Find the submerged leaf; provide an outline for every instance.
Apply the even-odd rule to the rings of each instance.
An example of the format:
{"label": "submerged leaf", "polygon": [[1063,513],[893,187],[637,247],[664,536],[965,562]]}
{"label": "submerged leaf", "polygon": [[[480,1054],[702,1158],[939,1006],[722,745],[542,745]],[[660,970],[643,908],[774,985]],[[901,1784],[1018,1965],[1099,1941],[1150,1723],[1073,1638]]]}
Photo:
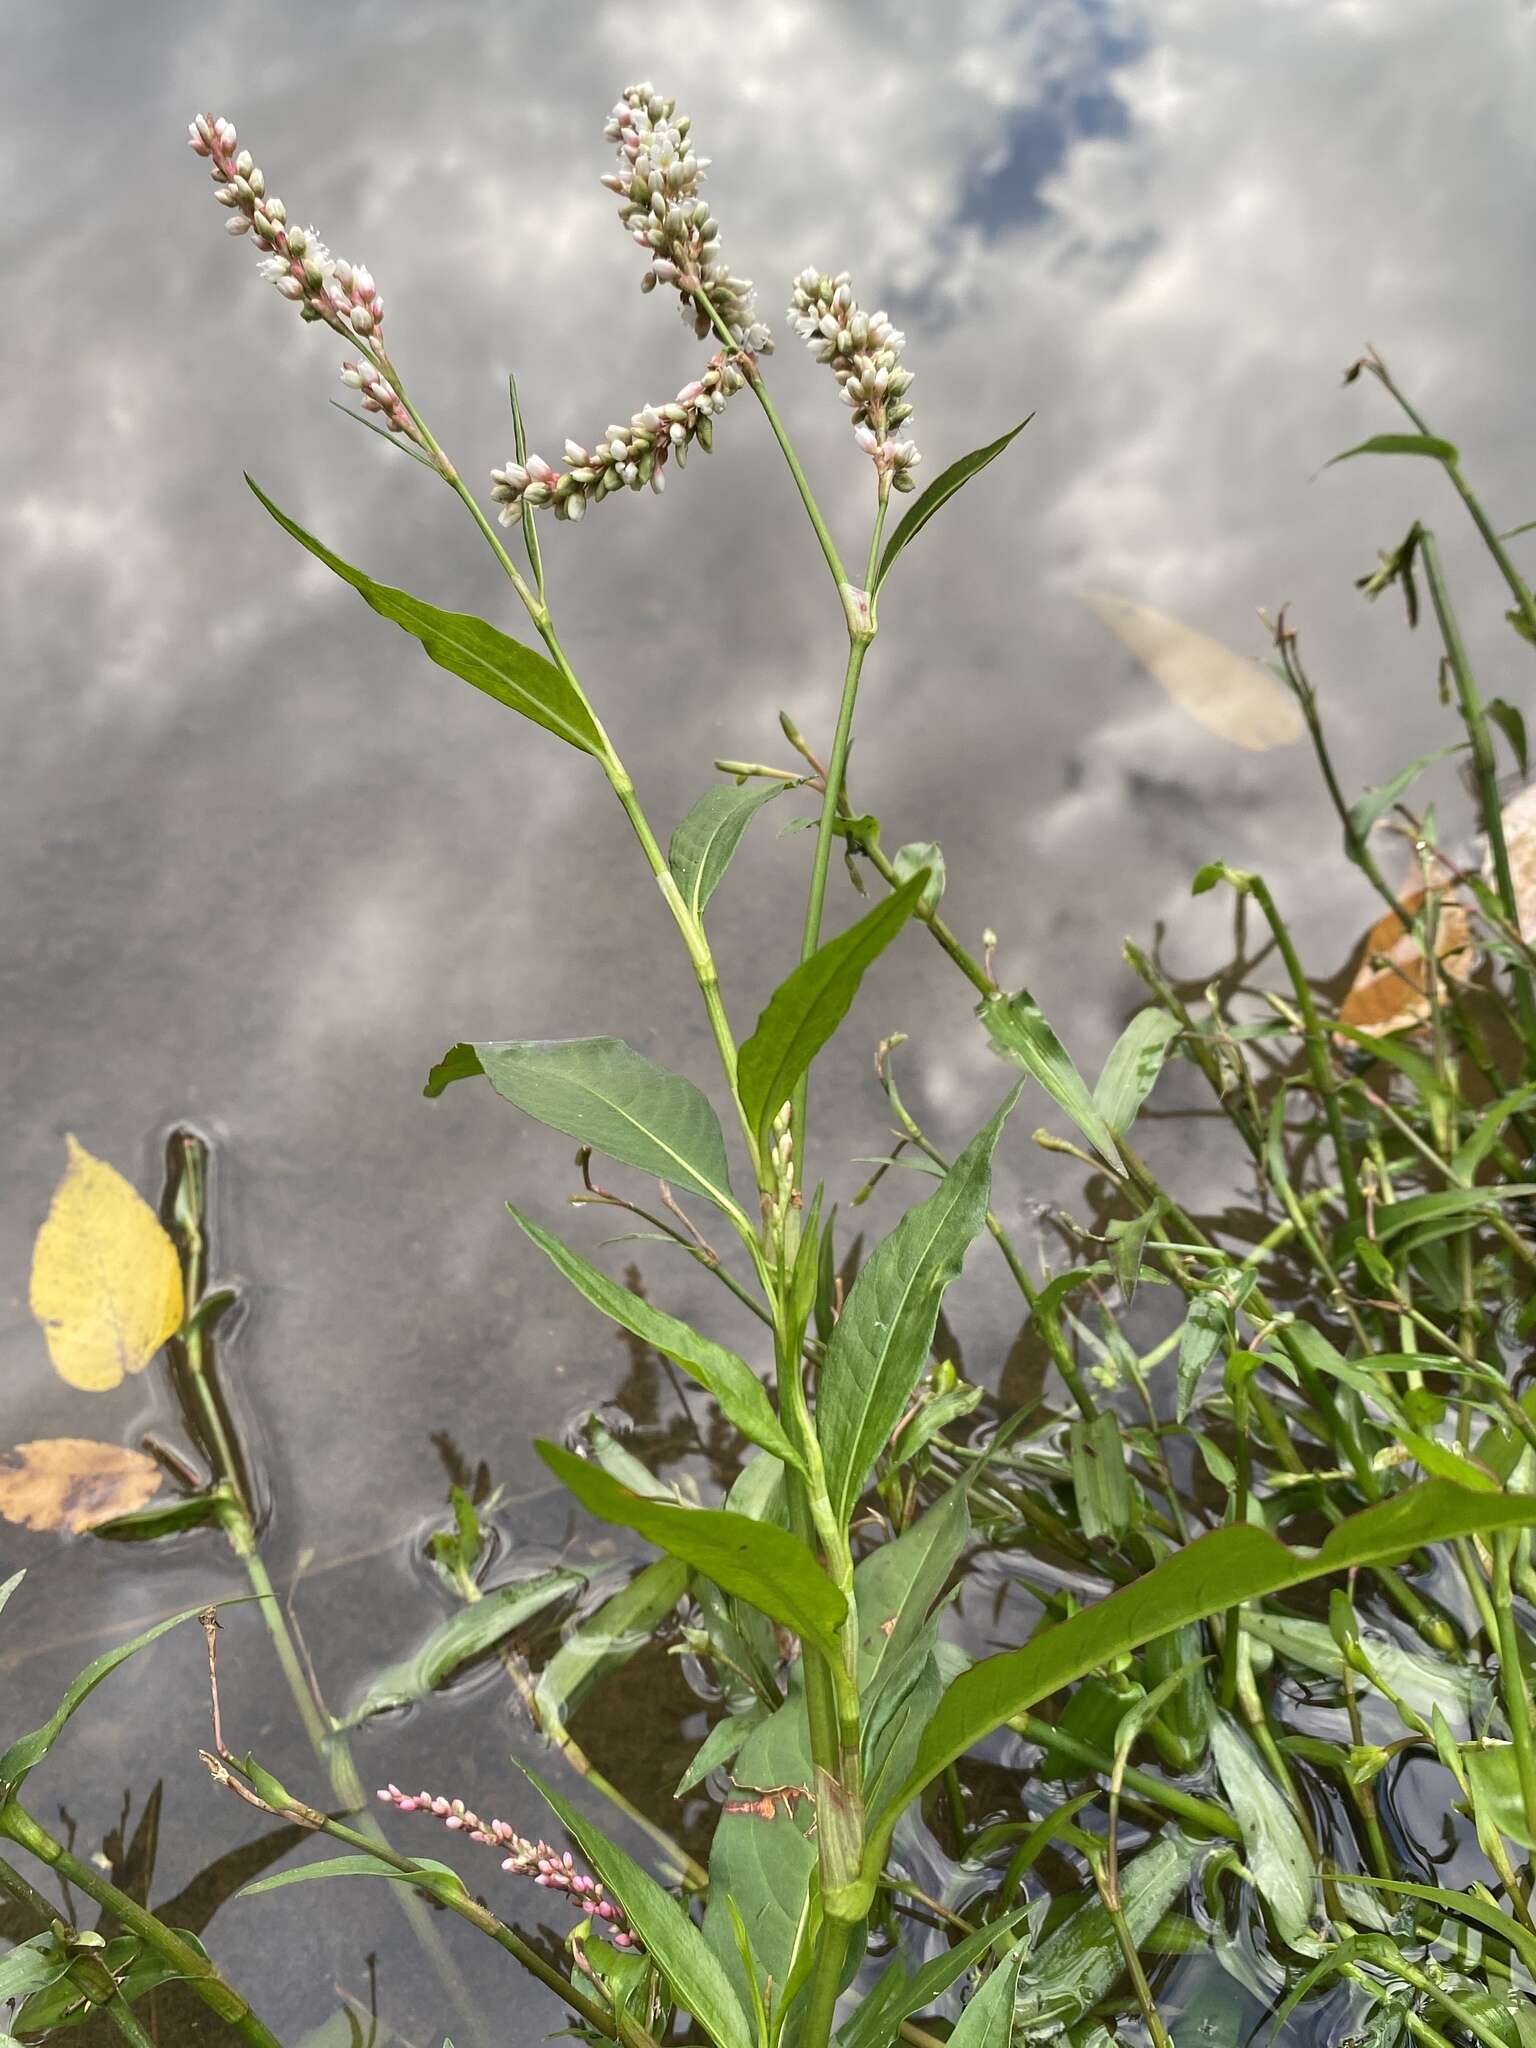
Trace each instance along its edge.
{"label": "submerged leaf", "polygon": [[107,1390],[143,1368],[181,1324],[184,1313],[183,1279],[175,1248],[151,1207],[115,1168],[92,1156],[71,1135],[66,1140],[69,1164],[34,1245],[30,1297],[32,1313],[42,1326],[54,1368],[67,1383],[88,1391]]}
{"label": "submerged leaf", "polygon": [[1305,1934],[1311,1918],[1316,1881],[1312,1856],[1297,1822],[1278,1787],[1268,1775],[1249,1737],[1227,1712],[1217,1712],[1210,1722],[1210,1740],[1217,1771],[1242,1833],[1245,1859],[1257,1890],[1274,1915],[1275,1928],[1283,1940],[1293,1945]]}
{"label": "submerged leaf", "polygon": [[162,1473],[155,1460],[141,1451],[85,1439],[66,1438],[28,1442],[0,1454],[0,1518],[35,1531],[66,1530],[76,1534],[145,1506],[161,1485]]}
{"label": "submerged leaf", "polygon": [[[1126,1961],[1107,1908],[1095,1897],[1082,1905],[1044,1942],[1022,1970],[1017,1987],[1018,2022],[1029,2036],[1060,2034],[1061,2029],[1086,2014],[1120,1980]],[[1165,1837],[1128,1863],[1120,1873],[1121,1910],[1133,1944],[1141,1949],[1186,1882],[1198,1853],[1183,1837]]]}
{"label": "submerged leaf", "polygon": [[348,1717],[348,1725],[355,1725],[372,1715],[414,1702],[445,1684],[459,1670],[501,1642],[517,1628],[586,1583],[583,1572],[558,1567],[510,1585],[495,1588],[459,1610],[431,1632],[417,1652],[380,1673],[371,1681],[363,1698]]}
{"label": "submerged leaf", "polygon": [[1288,693],[1256,662],[1241,656],[1216,639],[1150,607],[1108,593],[1086,591],[1083,599],[1179,706],[1206,729],[1244,750],[1263,751],[1298,740],[1306,728],[1302,715]]}

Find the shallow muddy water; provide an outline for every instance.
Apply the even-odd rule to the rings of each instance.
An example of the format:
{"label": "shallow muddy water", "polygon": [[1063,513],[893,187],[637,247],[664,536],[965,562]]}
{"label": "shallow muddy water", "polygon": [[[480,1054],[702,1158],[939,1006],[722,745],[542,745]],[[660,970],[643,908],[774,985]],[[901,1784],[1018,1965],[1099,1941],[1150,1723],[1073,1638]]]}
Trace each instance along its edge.
{"label": "shallow muddy water", "polygon": [[[620,1579],[629,1550],[557,1494],[530,1446],[610,1400],[705,1481],[672,1395],[515,1240],[506,1198],[557,1224],[574,1179],[569,1146],[474,1087],[422,1100],[426,1069],[456,1039],[616,1032],[707,1085],[711,1058],[686,969],[619,812],[589,764],[445,676],[292,548],[242,487],[243,468],[313,532],[379,577],[517,628],[491,563],[448,493],[336,419],[336,342],[300,324],[229,240],[183,132],[198,107],[231,116],[291,210],[380,280],[394,353],[441,441],[472,479],[511,453],[504,377],[516,367],[533,446],[551,455],[692,376],[702,351],[639,270],[602,190],[604,112],[623,83],[649,75],[693,114],[727,248],[779,334],[773,388],[840,535],[862,546],[866,479],[830,382],[785,332],[786,281],[808,261],[842,268],[906,330],[926,476],[1035,408],[1027,433],[923,538],[888,591],[866,678],[851,786],[894,844],[939,840],[958,932],[998,931],[1001,977],[1030,987],[1090,1071],[1137,1000],[1119,942],[1166,922],[1173,970],[1207,974],[1229,948],[1224,909],[1186,894],[1209,857],[1262,868],[1316,961],[1342,960],[1375,911],[1331,856],[1337,831],[1302,745],[1248,752],[1202,727],[1112,637],[1081,593],[1106,590],[1260,656],[1258,607],[1292,603],[1351,790],[1440,743],[1433,650],[1351,587],[1418,514],[1441,524],[1490,695],[1520,659],[1485,582],[1440,475],[1405,462],[1317,472],[1332,453],[1393,424],[1384,396],[1338,373],[1371,340],[1466,460],[1502,525],[1535,516],[1529,386],[1532,12],[1501,0],[1269,4],[674,7],[97,5],[11,5],[4,100],[7,448],[3,637],[5,1126],[10,1160],[0,1207],[2,1439],[183,1437],[159,1369],[93,1398],[59,1383],[26,1306],[26,1271],[68,1132],[156,1193],[166,1133],[185,1120],[215,1145],[215,1274],[242,1289],[222,1368],[271,1512],[266,1553],[338,1708],[446,1611],[422,1547],[446,1500],[445,1443],[505,1489],[497,1529],[518,1574],[566,1558]],[[825,739],[841,673],[841,622],[779,458],[745,399],[660,501],[623,498],[544,539],[553,601],[571,652],[663,833],[711,779],[715,755],[784,761],[777,709]],[[202,1642],[183,1630],[97,1695],[32,1788],[45,1819],[65,1800],[85,1855],[164,1782],[157,1900],[261,1831],[203,1777]],[[377,1977],[383,2015],[407,2042],[467,2041],[379,1887],[284,1891],[219,1912],[209,1942],[281,2036],[294,2043]],[[869,1054],[901,1029],[909,1100],[946,1145],[969,1136],[1003,1090],[960,980],[916,939],[880,964],[816,1093],[817,1168],[846,1201],[886,1128]],[[149,1619],[245,1585],[211,1536],[150,1553],[0,1528],[0,1572],[30,1570],[0,1643],[5,1729],[34,1725],[85,1659]],[[540,1749],[496,1667],[357,1736],[362,1775],[461,1794],[536,1829],[507,1758]],[[743,1028],[794,956],[809,841],[758,828],[711,913],[732,1018]],[[577,1732],[631,1796],[658,1813],[706,1723],[677,1663],[653,1657]],[[225,1630],[226,1721],[297,1789],[314,1770],[257,1625],[235,1612]],[[966,1374],[1019,1399],[1033,1370],[1003,1274],[979,1254],[949,1313]],[[1148,1127],[1161,1172],[1197,1207],[1239,1195],[1237,1162],[1201,1120],[1172,1116]],[[558,2021],[555,2002],[468,1937],[452,1943],[500,2041],[533,2042]],[[1022,1126],[999,1157],[998,1204],[1028,1241],[1041,1204],[1074,1200],[1075,1182]],[[1172,1962],[1168,2008],[1211,2039],[1241,2038],[1207,1956]],[[982,1578],[960,1609],[973,1648],[1017,1639],[1032,1610]],[[1443,1788],[1404,1772],[1387,1798],[1389,1826],[1424,1845],[1444,1816]],[[704,1275],[631,1248],[676,1313],[725,1326]],[[1453,1840],[1421,1852],[1465,1883]],[[1196,1102],[1177,1072],[1157,1103]]]}

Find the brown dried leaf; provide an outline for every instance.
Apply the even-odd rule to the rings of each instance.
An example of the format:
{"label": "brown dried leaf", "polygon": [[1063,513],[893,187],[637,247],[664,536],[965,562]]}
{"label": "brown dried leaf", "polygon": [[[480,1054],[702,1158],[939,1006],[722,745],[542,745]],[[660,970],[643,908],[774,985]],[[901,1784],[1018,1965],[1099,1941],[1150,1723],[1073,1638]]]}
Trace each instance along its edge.
{"label": "brown dried leaf", "polygon": [[1286,691],[1256,662],[1245,658],[1212,637],[1154,609],[1105,592],[1086,591],[1081,594],[1088,605],[1162,686],[1171,699],[1209,731],[1246,750],[1261,751],[1295,742],[1305,730],[1301,713]]}
{"label": "brown dried leaf", "polygon": [[158,1490],[163,1473],[153,1459],[139,1451],[92,1440],[68,1438],[27,1442],[0,1454],[0,1517],[34,1531],[68,1530],[77,1533],[146,1505]]}
{"label": "brown dried leaf", "polygon": [[[1430,1012],[1426,961],[1421,943],[1394,912],[1387,912],[1368,933],[1357,973],[1339,1011],[1339,1022],[1368,1035],[1384,1036],[1426,1021]],[[1461,903],[1446,895],[1440,901],[1435,932],[1435,950],[1443,974],[1463,982],[1476,964],[1468,921]],[[1402,896],[1405,909],[1416,916],[1425,901],[1426,891],[1420,887]]]}

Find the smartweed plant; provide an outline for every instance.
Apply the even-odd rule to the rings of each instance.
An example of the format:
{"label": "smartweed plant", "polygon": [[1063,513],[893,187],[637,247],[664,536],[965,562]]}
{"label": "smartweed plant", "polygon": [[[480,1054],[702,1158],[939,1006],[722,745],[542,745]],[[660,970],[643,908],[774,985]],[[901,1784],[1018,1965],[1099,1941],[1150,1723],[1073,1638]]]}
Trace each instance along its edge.
{"label": "smartweed plant", "polygon": [[[200,116],[190,132],[230,226],[304,320],[336,331],[363,418],[459,497],[543,647],[373,581],[252,490],[273,519],[436,662],[593,761],[623,810],[691,966],[719,1060],[716,1101],[616,1037],[453,1044],[426,1083],[482,1085],[579,1145],[578,1203],[631,1211],[720,1281],[723,1338],[692,1328],[514,1207],[521,1237],[597,1311],[703,1388],[742,1443],[740,1473],[717,1504],[666,1485],[600,1425],[538,1452],[583,1508],[660,1552],[531,1676],[483,1614],[486,1505],[461,1483],[432,1554],[457,1609],[427,1658],[377,1680],[359,1714],[421,1694],[467,1656],[497,1650],[543,1733],[593,1792],[580,1806],[528,1769],[569,1850],[443,1793],[387,1785],[378,1799],[416,1831],[432,1820],[576,1910],[560,1961],[499,1919],[455,1872],[310,1805],[224,1742],[212,1621],[213,1776],[256,1808],[345,1843],[348,1852],[251,1887],[354,1871],[394,1877],[474,1925],[561,1994],[581,2035],[646,2047],[681,2034],[726,2048],[880,2048],[899,2039],[985,2048],[1067,2032],[1078,2048],[1199,2032],[1257,2039],[1303,2001],[1336,1999],[1362,2041],[1516,2048],[1536,2031],[1536,1931],[1527,1858],[1536,1845],[1536,1749],[1528,1678],[1536,1413],[1519,1361],[1536,1314],[1530,1157],[1536,1122],[1536,861],[1503,803],[1495,734],[1527,772],[1521,712],[1478,692],[1433,534],[1416,524],[1361,585],[1428,599],[1486,858],[1407,805],[1422,760],[1352,802],[1340,786],[1295,630],[1275,622],[1275,672],[1299,703],[1351,862],[1384,905],[1361,979],[1341,1007],[1324,999],[1263,876],[1213,860],[1193,886],[1230,891],[1262,951],[1195,989],[1129,946],[1149,993],[1091,1088],[1027,990],[1006,990],[942,917],[943,856],[927,843],[888,853],[845,778],[861,673],[878,636],[880,592],[923,529],[1028,423],[948,465],[920,492],[904,337],[839,274],[800,273],[789,320],[837,384],[869,482],[869,531],[848,567],[772,400],[753,286],[726,263],[688,118],[646,83],[626,90],[607,123],[621,223],[641,251],[643,289],[671,291],[706,359],[676,393],[547,461],[529,449],[512,385],[513,452],[480,499],[433,434],[389,351],[376,281],[294,225],[230,123]],[[579,521],[623,490],[659,492],[727,412],[757,407],[779,447],[824,559],[847,659],[836,730],[822,752],[784,721],[791,765],[729,759],[665,846],[558,632],[538,527]],[[944,950],[1012,1082],[981,1129],[952,1154],[911,1113],[897,1083],[897,1040],[879,1048],[895,1143],[876,1170],[925,1174],[928,1192],[857,1262],[819,1178],[809,1083],[871,963],[920,930]],[[721,1709],[680,1787],[719,1795],[707,1869],[610,1783],[567,1724],[654,1631],[689,1651]],[[745,1037],[733,1023],[707,932],[708,907],[757,811],[787,787],[815,800],[809,883],[782,979]],[[1063,1411],[1000,1413],[943,1355],[940,1303],[978,1239],[992,1236],[1065,1398]],[[1132,1139],[1170,1056],[1193,1063],[1252,1159],[1254,1208],[1206,1228],[1158,1181]],[[1036,1138],[1091,1170],[1095,1213],[1071,1228],[1059,1270],[1025,1255],[991,1205],[991,1163],[1031,1082],[1075,1132]],[[1509,592],[1510,659],[1536,638],[1536,600],[1460,467],[1372,354],[1357,365],[1408,418],[1347,453],[1417,458],[1450,479]],[[1035,1597],[1014,1646],[972,1662],[942,1627],[957,1569],[979,1549],[1011,1554]],[[1392,1816],[1408,1771],[1430,1773],[1468,1889],[1432,1883],[1434,1857]],[[0,1759],[0,1833],[63,1869],[17,1794],[77,1701]],[[1214,1953],[1228,1991],[1218,2026],[1165,1967],[1195,1945]],[[832,854],[877,884],[872,908],[824,935]],[[920,1882],[922,1826],[945,1836],[959,1888],[937,1898]],[[62,1926],[28,1946],[74,1979],[101,1964]],[[138,2040],[126,1973],[80,1988]],[[596,1798],[645,1831],[654,1871],[592,1817]],[[169,1930],[141,1914],[143,1952],[190,1971]],[[341,1797],[341,1723],[328,1715],[313,1732]],[[593,1175],[596,1154],[639,1177],[612,1191]],[[239,1506],[233,1454],[215,1480]]]}

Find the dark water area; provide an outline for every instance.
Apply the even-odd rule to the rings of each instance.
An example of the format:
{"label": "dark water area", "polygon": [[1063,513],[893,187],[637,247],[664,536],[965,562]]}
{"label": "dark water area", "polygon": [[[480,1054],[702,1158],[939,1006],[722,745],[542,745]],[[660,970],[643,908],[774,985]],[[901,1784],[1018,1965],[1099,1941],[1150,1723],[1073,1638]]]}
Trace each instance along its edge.
{"label": "dark water area", "polygon": [[[291,210],[380,281],[394,354],[439,438],[477,488],[513,448],[504,380],[516,368],[533,446],[551,457],[693,376],[702,355],[612,219],[602,121],[620,86],[650,76],[692,114],[728,249],[778,336],[770,382],[846,551],[862,546],[868,482],[832,387],[783,322],[789,279],[808,262],[841,268],[906,331],[925,478],[1035,408],[1025,436],[927,533],[889,589],[864,688],[851,787],[896,844],[942,843],[950,924],[974,947],[992,926],[1004,983],[1028,986],[1091,1074],[1139,997],[1119,946],[1162,927],[1171,972],[1203,979],[1230,954],[1229,910],[1187,887],[1208,858],[1262,869],[1315,963],[1342,962],[1376,913],[1366,886],[1333,858],[1338,832],[1304,744],[1245,751],[1173,702],[1082,599],[1105,590],[1262,657],[1258,608],[1292,604],[1351,792],[1443,742],[1434,650],[1352,586],[1418,514],[1437,522],[1488,694],[1521,658],[1443,478],[1421,464],[1321,465],[1391,419],[1384,396],[1338,374],[1374,341],[1508,526],[1533,516],[1528,237],[1536,177],[1531,10],[1509,0],[1002,4],[672,7],[11,3],[2,76],[8,469],[0,573],[5,1183],[0,1208],[2,1444],[62,1436],[186,1438],[159,1368],[94,1397],[59,1382],[26,1304],[30,1251],[71,1134],[153,1194],[170,1129],[188,1122],[212,1142],[214,1275],[241,1288],[221,1349],[226,1388],[269,1508],[265,1553],[338,1710],[447,1611],[425,1553],[455,1458],[490,1471],[506,1572],[575,1561],[611,1591],[640,1549],[573,1510],[531,1448],[612,1402],[671,1477],[717,1484],[667,1381],[562,1289],[505,1217],[508,1197],[591,1251],[601,1220],[567,1217],[572,1148],[475,1086],[423,1101],[426,1070],[455,1040],[616,1033],[708,1088],[713,1051],[657,892],[595,767],[434,668],[271,527],[240,475],[377,578],[523,628],[451,495],[337,419],[339,344],[298,321],[230,240],[183,134],[198,108],[230,116]],[[779,457],[745,396],[661,500],[622,498],[544,536],[552,599],[566,641],[663,837],[728,757],[785,762],[777,710],[825,743],[842,674],[842,623]],[[263,1826],[206,1781],[203,1642],[181,1630],[97,1694],[30,1788],[50,1825],[64,1802],[84,1856],[164,1786],[155,1898],[171,1898]],[[845,1203],[888,1140],[872,1048],[902,1030],[906,1098],[951,1150],[989,1114],[1006,1085],[950,966],[915,938],[879,963],[816,1089],[816,1170]],[[211,1533],[146,1552],[0,1527],[0,1572],[29,1571],[0,1631],[4,1733],[36,1724],[87,1658],[157,1617],[246,1587]],[[458,2024],[380,1885],[285,1890],[218,1912],[209,1944],[283,2039],[296,2043],[376,1981],[388,2026],[421,2048]],[[362,1777],[461,1795],[538,1831],[511,1757],[548,1760],[496,1664],[354,1738]],[[730,1016],[741,1033],[794,958],[810,840],[758,828],[710,912]],[[682,1662],[655,1653],[576,1732],[626,1793],[658,1816],[707,1722]],[[310,1797],[323,1791],[258,1623],[235,1609],[223,1636],[228,1732]],[[961,1369],[1012,1403],[1040,1389],[1005,1273],[979,1251],[946,1309]],[[1160,1089],[1145,1148],[1195,1209],[1245,1201],[1240,1162],[1181,1068]],[[1030,1146],[1038,1095],[999,1156],[996,1206],[1028,1247],[1082,1197],[1077,1169]],[[451,1944],[499,2039],[532,2043],[559,2022],[556,2002],[455,1925]],[[1391,1780],[1386,1823],[1451,1885],[1478,1873],[1423,1759]],[[746,1346],[753,1331],[698,1268],[640,1244],[623,1250],[671,1310]],[[1240,2039],[1234,1979],[1200,1953],[1166,1963],[1166,2003],[1200,2039]],[[1018,1642],[1035,1612],[1020,1575],[986,1560],[958,1609],[971,1649]],[[871,1235],[912,1195],[891,1176],[862,1216]],[[932,1840],[932,1886],[949,1901],[968,1881]],[[1426,780],[1460,830],[1460,787],[1445,768]],[[399,1822],[400,1846],[444,1855],[441,1833]],[[701,1797],[681,1823],[697,1854],[710,1819]],[[832,917],[858,907],[835,864]]]}

